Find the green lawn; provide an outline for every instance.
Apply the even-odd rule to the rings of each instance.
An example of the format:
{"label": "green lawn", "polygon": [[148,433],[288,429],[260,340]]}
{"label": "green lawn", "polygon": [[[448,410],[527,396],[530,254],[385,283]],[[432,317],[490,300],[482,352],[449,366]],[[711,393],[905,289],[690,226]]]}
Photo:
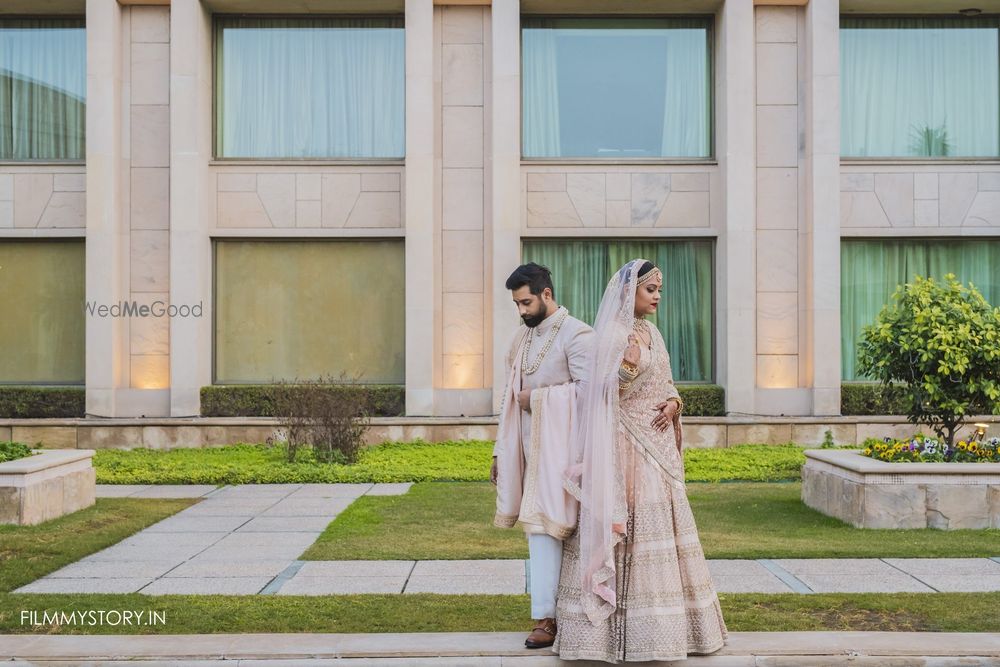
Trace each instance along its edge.
{"label": "green lawn", "polygon": [[[28,595],[0,594],[0,634],[40,633],[51,634],[176,634],[338,632],[342,633],[421,632],[528,631],[530,627],[528,596],[468,595],[239,596],[61,595]],[[931,594],[825,594],[807,595],[723,594],[719,599],[730,631],[899,631],[1000,632],[1000,594],[935,593]],[[162,611],[167,615],[165,625],[128,626],[72,625],[45,628],[21,624],[21,610],[76,612],[107,610]]]}
{"label": "green lawn", "polygon": [[92,553],[108,547],[145,528],[194,504],[198,499],[153,499],[99,498],[92,507],[34,526],[0,525],[0,592],[8,592]]}
{"label": "green lawn", "polygon": [[[778,483],[690,483],[687,488],[707,558],[958,557],[1000,556],[1000,530],[860,530],[810,509],[800,502],[800,482]],[[302,558],[316,560],[527,558],[526,544],[521,529],[505,530],[491,527],[495,494],[490,483],[428,483],[415,485],[407,495],[392,497],[362,497],[338,516]]]}
{"label": "green lawn", "polygon": [[[351,465],[317,464],[307,448],[295,463],[287,463],[281,446],[239,445],[198,449],[150,450],[99,450],[94,458],[98,484],[186,484],[295,483],[464,481],[488,481],[493,442],[485,441],[460,441],[429,443],[417,441],[410,443],[386,443],[362,450],[357,463]],[[801,447],[790,444],[781,446],[743,445],[720,449],[692,449],[685,452],[686,477],[690,481],[772,481],[798,479],[805,459]]]}

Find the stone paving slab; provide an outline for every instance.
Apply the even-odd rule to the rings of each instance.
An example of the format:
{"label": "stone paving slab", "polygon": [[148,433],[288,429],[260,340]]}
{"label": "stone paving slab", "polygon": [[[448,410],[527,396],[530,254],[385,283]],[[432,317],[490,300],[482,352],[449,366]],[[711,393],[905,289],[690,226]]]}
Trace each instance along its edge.
{"label": "stone paving slab", "polygon": [[987,558],[885,558],[884,561],[904,572],[915,575],[931,574],[936,575],[958,575],[981,576],[1000,575],[1000,563]]}
{"label": "stone paving slab", "polygon": [[[0,658],[28,661],[100,661],[128,656],[149,665],[148,660],[227,660],[230,666],[237,660],[267,661],[268,667],[275,667],[276,661],[337,660],[340,666],[345,659],[402,659],[393,665],[412,664],[408,661],[425,658],[437,664],[448,658],[466,659],[455,664],[476,664],[480,658],[502,658],[504,662],[486,664],[563,665],[556,656],[524,648],[524,632],[496,633],[350,634],[292,633],[282,634],[132,635],[0,635]],[[888,632],[732,632],[728,644],[710,657],[694,657],[669,665],[730,666],[734,664],[765,667],[803,665],[936,665],[955,664],[939,660],[924,663],[923,658],[963,658],[961,665],[995,665],[1000,657],[1000,633]],[[732,658],[749,658],[749,662],[732,662]],[[531,661],[508,663],[507,659],[525,659]]]}
{"label": "stone paving slab", "polygon": [[296,576],[309,577],[349,577],[353,576],[372,577],[403,577],[404,581],[413,571],[416,561],[408,561],[397,560],[393,561],[304,561]]}
{"label": "stone paving slab", "polygon": [[455,576],[500,577],[525,576],[525,561],[521,560],[426,560],[417,562],[412,573],[411,577],[434,576],[442,577]]}
{"label": "stone paving slab", "polygon": [[302,576],[295,576],[281,586],[278,595],[327,595],[350,594],[402,594],[406,580],[405,576],[374,577],[362,576],[316,577]]}
{"label": "stone paving slab", "polygon": [[251,595],[259,593],[273,577],[268,576],[256,577],[201,577],[179,578],[159,578],[140,590],[141,594],[156,595],[168,594],[229,595]]}
{"label": "stone paving slab", "polygon": [[935,592],[932,588],[909,575],[896,571],[895,574],[860,575],[846,574],[809,574],[797,575],[801,581],[816,593],[886,593],[909,592]]}
{"label": "stone paving slab", "polygon": [[898,570],[882,560],[877,558],[866,558],[862,559],[854,558],[835,559],[818,558],[814,559],[773,559],[774,562],[790,573],[796,576],[803,575],[853,574],[860,575],[884,575],[888,576],[899,574]]}
{"label": "stone paving slab", "polygon": [[138,592],[148,593],[257,594],[275,580],[274,588],[286,583],[283,577],[340,511],[374,486],[370,484],[284,484],[216,487],[207,485],[148,486],[138,485],[105,489],[112,497],[200,497],[201,502],[159,522],[126,539],[21,588],[14,592]]}
{"label": "stone paving slab", "polygon": [[403,591],[404,594],[423,593],[450,594],[503,594],[520,595],[526,593],[526,578],[523,573],[519,576],[423,576],[411,575]]}
{"label": "stone paving slab", "polygon": [[963,575],[949,575],[945,574],[939,575],[914,575],[917,579],[939,592],[991,592],[1000,591],[1000,575],[983,575],[979,576]]}
{"label": "stone paving slab", "polygon": [[725,575],[713,574],[712,577],[717,593],[789,593],[794,592],[789,586],[773,575],[769,573],[765,575]]}
{"label": "stone paving slab", "polygon": [[15,593],[134,593],[155,580],[151,578],[94,578],[64,579],[45,577],[17,589]]}

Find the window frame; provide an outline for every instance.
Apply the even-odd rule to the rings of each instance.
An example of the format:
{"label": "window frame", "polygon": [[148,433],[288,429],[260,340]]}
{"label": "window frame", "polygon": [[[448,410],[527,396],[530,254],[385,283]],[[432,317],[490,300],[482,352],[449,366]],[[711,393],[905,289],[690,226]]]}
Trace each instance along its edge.
{"label": "window frame", "polygon": [[[405,15],[397,11],[382,11],[384,12],[356,13],[315,12],[306,14],[299,13],[213,12],[211,18],[211,157],[208,165],[251,165],[256,166],[279,165],[313,166],[332,165],[364,166],[368,165],[397,166],[404,165],[406,156],[405,136],[407,111],[405,96],[405,42],[406,38]],[[364,157],[327,157],[323,158],[267,157],[262,158],[244,157],[227,157],[218,155],[217,147],[218,119],[218,65],[219,53],[217,43],[217,21],[228,18],[293,19],[313,18],[324,19],[352,19],[397,18],[403,23],[404,53],[404,102],[403,106],[404,128],[403,156],[386,158]]]}
{"label": "window frame", "polygon": [[[978,165],[1000,164],[1000,154],[992,156],[846,156],[840,154],[840,165],[904,164],[911,165],[973,164]],[[988,12],[968,17],[954,13],[933,14],[914,12],[888,13],[846,12],[840,11],[838,21],[838,49],[840,41],[841,22],[843,18],[860,19],[913,19],[936,18],[965,18],[971,21],[984,19],[993,21],[1000,32],[1000,13]],[[840,132],[843,133],[843,121],[844,115],[842,99],[839,106]],[[1000,62],[1000,38],[998,38],[998,62]],[[838,73],[843,80],[838,57]],[[997,123],[1000,125],[1000,116]]]}
{"label": "window frame", "polygon": [[[211,347],[210,360],[211,368],[210,385],[215,386],[253,386],[278,384],[262,382],[234,382],[220,383],[217,374],[217,344],[219,303],[218,294],[218,245],[229,242],[280,243],[299,243],[308,242],[331,243],[372,242],[395,241],[403,247],[404,276],[406,259],[406,237],[398,235],[373,236],[260,236],[240,234],[231,236],[213,236],[209,239],[211,268],[210,274],[211,332],[210,341]],[[404,338],[403,356],[404,364],[404,375],[402,383],[369,383],[363,382],[360,384],[385,384],[391,386],[406,386],[406,347]],[[406,315],[404,294],[404,328]]]}
{"label": "window frame", "polygon": [[[719,376],[718,333],[718,296],[720,285],[717,271],[719,239],[715,236],[629,236],[613,237],[591,236],[526,236],[522,234],[519,239],[519,261],[523,263],[525,255],[524,248],[526,242],[598,242],[606,244],[618,241],[630,243],[677,243],[695,241],[707,242],[710,247],[710,262],[711,280],[710,309],[712,320],[710,327],[710,352],[711,371],[706,379],[698,380],[682,380],[674,379],[675,384],[689,386],[717,385]],[[555,301],[560,302],[558,293]]]}
{"label": "window frame", "polygon": [[[80,158],[30,158],[21,160],[0,158],[0,166],[46,166],[50,165],[63,166],[86,166],[86,158],[87,136],[85,123],[84,128],[84,156]],[[0,24],[14,20],[78,20],[82,22],[85,35],[87,28],[86,15],[74,12],[65,14],[44,13],[36,14],[25,14],[21,13],[0,15]],[[87,101],[85,98],[85,114]],[[84,54],[86,58],[86,48]]]}
{"label": "window frame", "polygon": [[[521,13],[518,30],[519,114],[518,151],[521,165],[663,165],[712,165],[717,164],[716,99],[716,16],[712,14],[695,13],[689,14],[597,14]],[[705,20],[707,24],[708,87],[709,122],[708,126],[709,155],[702,157],[659,157],[639,158],[563,157],[525,157],[524,152],[524,97],[523,93],[524,67],[523,34],[525,20],[568,19],[668,19],[672,18],[695,19]]]}

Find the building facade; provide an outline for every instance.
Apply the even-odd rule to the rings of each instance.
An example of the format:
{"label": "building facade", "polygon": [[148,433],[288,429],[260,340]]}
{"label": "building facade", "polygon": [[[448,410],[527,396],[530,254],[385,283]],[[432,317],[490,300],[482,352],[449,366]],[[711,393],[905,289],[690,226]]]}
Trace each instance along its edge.
{"label": "building facade", "polygon": [[842,382],[856,380],[854,341],[898,284],[917,275],[954,273],[1000,304],[1000,1],[969,10],[963,3],[877,0],[643,0],[625,5],[600,0],[128,0],[9,0],[0,12],[0,291],[0,384],[85,385],[89,416],[197,416],[201,387],[345,374],[368,382],[405,385],[407,415],[495,415],[504,378],[503,357],[518,318],[503,281],[521,261],[540,261],[556,272],[556,299],[590,319],[614,268],[643,255],[665,269],[664,312],[658,316],[679,380],[722,385],[731,415],[837,415]]}

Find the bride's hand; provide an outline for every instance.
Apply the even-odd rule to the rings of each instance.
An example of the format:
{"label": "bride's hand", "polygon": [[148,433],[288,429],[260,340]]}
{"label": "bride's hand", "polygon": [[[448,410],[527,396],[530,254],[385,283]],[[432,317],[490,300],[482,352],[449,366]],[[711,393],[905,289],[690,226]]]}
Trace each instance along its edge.
{"label": "bride's hand", "polygon": [[638,340],[635,334],[630,334],[628,338],[629,344],[625,351],[624,357],[624,361],[637,366],[640,360],[640,349]]}
{"label": "bride's hand", "polygon": [[676,401],[671,400],[659,403],[654,409],[659,414],[652,420],[651,425],[654,429],[660,432],[665,432],[667,428],[673,424],[678,409]]}

